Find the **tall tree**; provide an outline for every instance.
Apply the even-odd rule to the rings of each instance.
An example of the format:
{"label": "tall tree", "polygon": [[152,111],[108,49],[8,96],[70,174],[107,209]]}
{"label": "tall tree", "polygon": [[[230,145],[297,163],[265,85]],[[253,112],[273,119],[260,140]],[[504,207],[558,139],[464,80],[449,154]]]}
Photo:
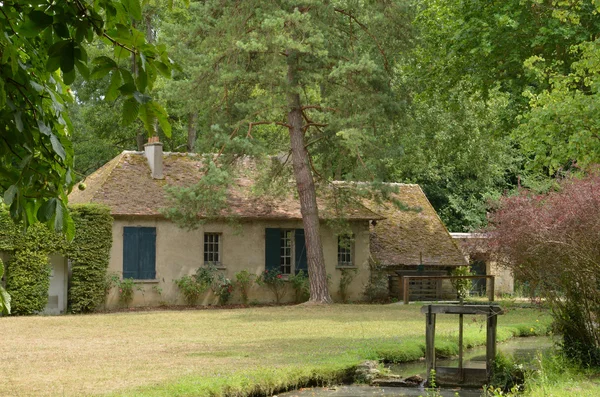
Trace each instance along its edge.
{"label": "tall tree", "polygon": [[282,132],[286,132],[287,149],[292,155],[293,173],[300,202],[306,241],[308,267],[310,278],[310,302],[330,303],[320,233],[319,211],[316,200],[315,175],[319,178],[326,164],[311,159],[319,159],[322,154],[343,149],[358,163],[365,145],[373,143],[379,135],[385,134],[398,109],[393,83],[393,70],[396,58],[409,41],[409,10],[402,1],[375,2],[347,1],[325,2],[313,0],[275,1],[253,0],[241,2],[204,1],[191,3],[190,14],[180,16],[186,25],[166,27],[165,32],[172,32],[172,43],[183,52],[195,52],[194,64],[179,85],[184,91],[181,95],[192,97],[210,113],[199,118],[212,133],[210,139],[221,150],[253,150],[262,149],[276,153],[276,143],[284,142]]}
{"label": "tall tree", "polygon": [[[164,47],[149,45],[144,38],[144,34],[132,26],[132,21],[142,19],[140,0],[102,1],[77,0],[70,2],[39,0],[26,2],[5,0],[0,7],[0,121],[2,131],[0,145],[0,185],[4,194],[4,203],[10,207],[11,216],[27,225],[37,220],[54,224],[55,228],[73,235],[73,227],[66,208],[67,196],[75,181],[72,174],[73,154],[70,140],[72,128],[66,109],[73,98],[68,86],[75,80],[77,72],[85,79],[102,77],[110,73],[112,78],[106,97],[124,96],[123,117],[127,123],[139,117],[147,128],[158,120],[167,132],[170,128],[163,108],[145,93],[160,73],[170,77],[171,67]],[[86,46],[93,42],[95,36],[112,48],[114,58],[125,58],[132,54],[141,67],[141,71],[136,77],[109,57],[101,56],[93,59],[94,69],[89,72]]]}

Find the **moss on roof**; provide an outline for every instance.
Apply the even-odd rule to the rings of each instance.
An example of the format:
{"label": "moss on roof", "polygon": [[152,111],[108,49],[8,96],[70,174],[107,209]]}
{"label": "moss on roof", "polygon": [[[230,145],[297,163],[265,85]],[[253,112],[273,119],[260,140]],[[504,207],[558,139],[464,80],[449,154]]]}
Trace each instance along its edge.
{"label": "moss on roof", "polygon": [[[97,203],[107,205],[114,216],[161,216],[161,209],[169,205],[164,186],[189,186],[198,182],[201,178],[203,166],[202,158],[198,155],[179,153],[165,153],[163,157],[163,167],[164,179],[152,179],[150,168],[143,153],[125,151],[92,174],[86,180],[87,188],[83,191],[75,190],[69,195],[70,203]],[[252,192],[253,181],[250,167],[243,163],[235,179],[235,183],[228,188],[227,208],[227,216],[238,216],[244,218],[273,219],[302,219],[299,200],[291,193],[286,197],[255,196]],[[383,219],[379,215],[357,202],[344,205],[344,216],[350,220],[362,220]],[[337,216],[334,209],[327,205],[327,195],[322,193],[318,199],[321,218],[325,219]]]}
{"label": "moss on roof", "polygon": [[391,196],[410,208],[409,212],[400,210],[391,202],[380,204],[370,202],[367,206],[387,218],[381,221],[377,221],[375,226],[371,226],[371,252],[374,259],[384,266],[407,265],[417,265],[421,263],[425,265],[460,266],[467,264],[460,250],[420,187],[414,184],[392,184],[398,189]]}

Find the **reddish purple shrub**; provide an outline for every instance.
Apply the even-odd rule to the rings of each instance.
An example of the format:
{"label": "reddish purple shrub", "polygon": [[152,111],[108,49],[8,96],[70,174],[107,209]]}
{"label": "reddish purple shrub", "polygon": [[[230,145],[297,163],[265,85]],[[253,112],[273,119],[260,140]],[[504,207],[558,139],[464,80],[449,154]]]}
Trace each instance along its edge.
{"label": "reddish purple shrub", "polygon": [[600,317],[600,175],[595,173],[583,179],[571,178],[561,182],[558,190],[545,195],[538,195],[525,190],[514,196],[504,197],[490,217],[490,225],[487,231],[489,237],[488,241],[499,263],[511,268],[517,278],[530,282],[551,305],[557,329],[563,336],[563,347],[566,353],[590,364],[600,364],[600,331],[598,322]]}

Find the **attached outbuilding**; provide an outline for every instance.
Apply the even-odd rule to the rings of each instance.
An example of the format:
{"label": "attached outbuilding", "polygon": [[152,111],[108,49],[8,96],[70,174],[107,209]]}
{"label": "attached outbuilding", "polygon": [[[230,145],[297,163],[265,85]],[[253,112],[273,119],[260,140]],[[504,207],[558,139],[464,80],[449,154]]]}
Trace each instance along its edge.
{"label": "attached outbuilding", "polygon": [[[398,191],[392,195],[398,204],[388,203],[375,206],[373,210],[386,219],[371,223],[371,252],[374,260],[388,277],[390,296],[401,300],[403,295],[403,276],[448,276],[453,269],[469,264],[418,184],[389,184]],[[410,285],[410,300],[432,300],[456,298],[456,294],[448,280],[411,280]]]}

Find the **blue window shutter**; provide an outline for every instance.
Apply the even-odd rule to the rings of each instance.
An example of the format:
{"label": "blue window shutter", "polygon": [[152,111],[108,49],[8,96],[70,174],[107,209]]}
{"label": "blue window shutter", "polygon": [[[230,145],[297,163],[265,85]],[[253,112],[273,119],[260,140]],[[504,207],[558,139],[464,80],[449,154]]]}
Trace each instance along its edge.
{"label": "blue window shutter", "polygon": [[133,227],[124,227],[123,240],[123,278],[137,278],[138,272],[138,256],[139,252],[138,237],[139,228]]}
{"label": "blue window shutter", "polygon": [[306,251],[305,236],[303,229],[295,229],[295,271],[297,275],[301,269],[306,276],[308,274],[307,263]]}
{"label": "blue window shutter", "polygon": [[156,274],[155,272],[156,250],[156,228],[143,227],[145,228],[140,228],[139,241],[139,268],[138,279],[155,279]]}
{"label": "blue window shutter", "polygon": [[280,229],[272,228],[265,228],[265,270],[279,269],[280,265],[280,261],[281,255],[280,250],[281,246],[280,235]]}
{"label": "blue window shutter", "polygon": [[123,278],[144,279],[154,279],[156,275],[155,271],[156,253],[156,229],[152,227],[124,227],[123,240]]}

